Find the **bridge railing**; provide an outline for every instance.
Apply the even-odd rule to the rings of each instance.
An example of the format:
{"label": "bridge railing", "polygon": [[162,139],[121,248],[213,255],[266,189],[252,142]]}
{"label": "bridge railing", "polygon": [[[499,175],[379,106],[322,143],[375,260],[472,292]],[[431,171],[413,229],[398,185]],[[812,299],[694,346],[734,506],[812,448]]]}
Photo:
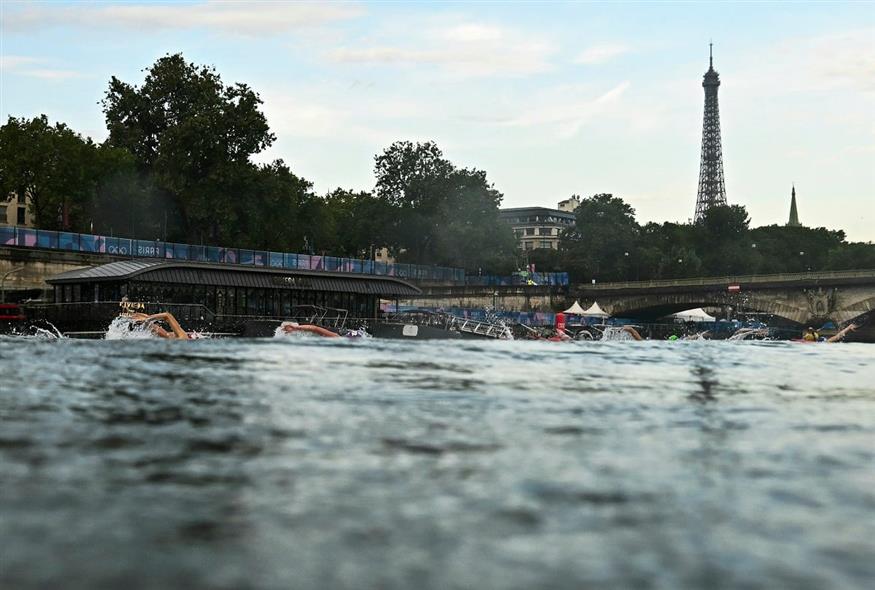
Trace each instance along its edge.
{"label": "bridge railing", "polygon": [[710,277],[703,277],[684,279],[673,279],[598,283],[592,284],[583,284],[582,287],[587,290],[605,290],[631,288],[675,287],[720,285],[722,286],[777,282],[816,280],[867,278],[875,278],[875,269],[861,269],[859,270],[825,271],[813,271],[798,273],[785,273],[750,275],[741,275]]}
{"label": "bridge railing", "polygon": [[14,226],[0,225],[0,245],[23,248],[44,249],[128,257],[158,258],[264,267],[342,272],[388,276],[417,281],[428,281],[465,284],[465,269],[398,263],[388,263],[377,261],[305,254],[173,243],[156,240],[143,240],[25,228]]}
{"label": "bridge railing", "polygon": [[569,274],[566,272],[526,272],[524,273],[516,273],[509,276],[487,275],[473,275],[465,277],[465,285],[470,286],[495,287],[510,286],[569,286]]}

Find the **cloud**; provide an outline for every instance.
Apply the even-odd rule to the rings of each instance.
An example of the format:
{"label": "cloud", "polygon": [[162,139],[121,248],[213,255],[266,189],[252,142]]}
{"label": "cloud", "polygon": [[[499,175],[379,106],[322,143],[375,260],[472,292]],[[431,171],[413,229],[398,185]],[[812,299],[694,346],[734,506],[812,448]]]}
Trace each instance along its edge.
{"label": "cloud", "polygon": [[413,65],[424,64],[438,66],[444,73],[464,78],[500,76],[519,77],[546,71],[552,67],[547,59],[557,50],[551,43],[535,38],[524,32],[512,29],[474,23],[463,23],[447,26],[427,29],[406,43],[376,44],[365,46],[344,46],[329,52],[328,57],[334,62],[379,65]]}
{"label": "cloud", "polygon": [[499,27],[468,23],[451,27],[445,30],[442,35],[448,40],[463,42],[491,42],[498,41],[503,37],[503,32]]}
{"label": "cloud", "polygon": [[20,67],[39,63],[44,61],[43,59],[29,56],[4,55],[0,55],[0,69],[7,70],[11,70]]}
{"label": "cloud", "polygon": [[412,125],[414,121],[432,112],[417,102],[383,94],[366,92],[351,94],[343,91],[341,85],[329,83],[311,85],[304,91],[282,86],[270,86],[262,89],[261,95],[264,100],[264,111],[272,130],[283,138],[332,139],[343,137],[354,140],[387,143],[393,139],[394,127],[401,125]]}
{"label": "cloud", "polygon": [[10,74],[24,76],[56,81],[79,77],[82,75],[78,72],[73,70],[40,67],[46,65],[47,59],[28,56],[4,55],[0,57],[0,71]]}
{"label": "cloud", "polygon": [[363,13],[362,7],[358,4],[334,2],[227,2],[212,1],[192,4],[124,4],[92,5],[66,8],[39,6],[7,11],[4,16],[4,30],[21,32],[42,29],[51,26],[72,26],[86,28],[119,28],[145,30],[188,29],[205,28],[248,35],[276,34],[295,29],[318,26],[337,21],[354,18]]}
{"label": "cloud", "polygon": [[565,138],[576,135],[582,127],[597,117],[606,114],[621,98],[631,85],[630,81],[624,81],[594,98],[579,95],[586,93],[586,89],[564,86],[552,90],[541,97],[528,107],[525,113],[504,122],[500,125],[511,127],[525,127],[548,126],[555,128],[559,136]]}
{"label": "cloud", "polygon": [[770,95],[795,95],[814,92],[861,91],[865,94],[875,94],[875,28],[866,28],[819,36],[789,37],[748,56],[749,63],[742,63],[732,82],[739,89],[761,98]]}
{"label": "cloud", "polygon": [[618,44],[607,44],[603,45],[598,45],[587,48],[574,59],[575,63],[587,65],[592,65],[601,64],[609,61],[618,56],[628,53],[629,49],[627,46]]}
{"label": "cloud", "polygon": [[812,71],[825,83],[840,86],[855,86],[866,92],[875,92],[875,29],[864,29],[814,38],[807,49]]}

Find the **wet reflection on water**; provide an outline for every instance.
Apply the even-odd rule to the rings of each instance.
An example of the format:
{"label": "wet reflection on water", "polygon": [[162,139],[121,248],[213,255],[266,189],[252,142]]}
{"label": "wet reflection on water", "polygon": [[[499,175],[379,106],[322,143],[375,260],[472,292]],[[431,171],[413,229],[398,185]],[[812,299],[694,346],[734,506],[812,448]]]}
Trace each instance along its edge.
{"label": "wet reflection on water", "polygon": [[0,583],[3,588],[75,587],[320,588],[863,587],[875,576],[875,525],[872,520],[875,458],[875,347],[849,344],[804,347],[778,343],[593,343],[325,341],[147,341],[91,342],[0,339],[0,368],[5,377],[0,402],[0,536],[3,540]]}

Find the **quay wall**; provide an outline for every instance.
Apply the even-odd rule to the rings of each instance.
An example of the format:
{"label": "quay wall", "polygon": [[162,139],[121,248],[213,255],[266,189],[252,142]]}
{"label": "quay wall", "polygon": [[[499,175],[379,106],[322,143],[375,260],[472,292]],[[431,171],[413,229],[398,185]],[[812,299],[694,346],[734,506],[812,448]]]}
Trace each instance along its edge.
{"label": "quay wall", "polygon": [[458,287],[423,287],[422,295],[412,298],[399,300],[399,305],[412,307],[435,308],[461,307],[466,308],[493,308],[506,311],[547,312],[565,309],[568,299],[567,288],[542,286],[492,287]]}
{"label": "quay wall", "polygon": [[90,266],[126,259],[125,257],[109,256],[105,254],[91,254],[75,252],[64,252],[8,247],[0,247],[0,279],[8,272],[16,268],[23,269],[8,275],[3,283],[3,288],[6,293],[7,301],[20,299],[24,297],[32,299],[50,297],[51,287],[44,281],[49,277],[68,271]]}

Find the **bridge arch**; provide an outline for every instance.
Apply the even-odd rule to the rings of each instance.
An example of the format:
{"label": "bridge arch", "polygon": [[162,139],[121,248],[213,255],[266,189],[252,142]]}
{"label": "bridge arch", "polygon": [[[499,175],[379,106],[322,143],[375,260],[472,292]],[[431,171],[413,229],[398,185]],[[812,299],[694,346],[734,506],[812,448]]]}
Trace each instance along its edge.
{"label": "bridge arch", "polygon": [[599,302],[607,312],[616,317],[625,317],[646,320],[652,320],[693,308],[708,307],[730,307],[741,312],[745,311],[768,314],[796,324],[804,324],[812,315],[807,308],[777,300],[773,297],[753,293],[741,294],[728,294],[724,292],[701,292],[695,293],[664,294],[656,298],[649,296],[630,296],[604,299]]}

